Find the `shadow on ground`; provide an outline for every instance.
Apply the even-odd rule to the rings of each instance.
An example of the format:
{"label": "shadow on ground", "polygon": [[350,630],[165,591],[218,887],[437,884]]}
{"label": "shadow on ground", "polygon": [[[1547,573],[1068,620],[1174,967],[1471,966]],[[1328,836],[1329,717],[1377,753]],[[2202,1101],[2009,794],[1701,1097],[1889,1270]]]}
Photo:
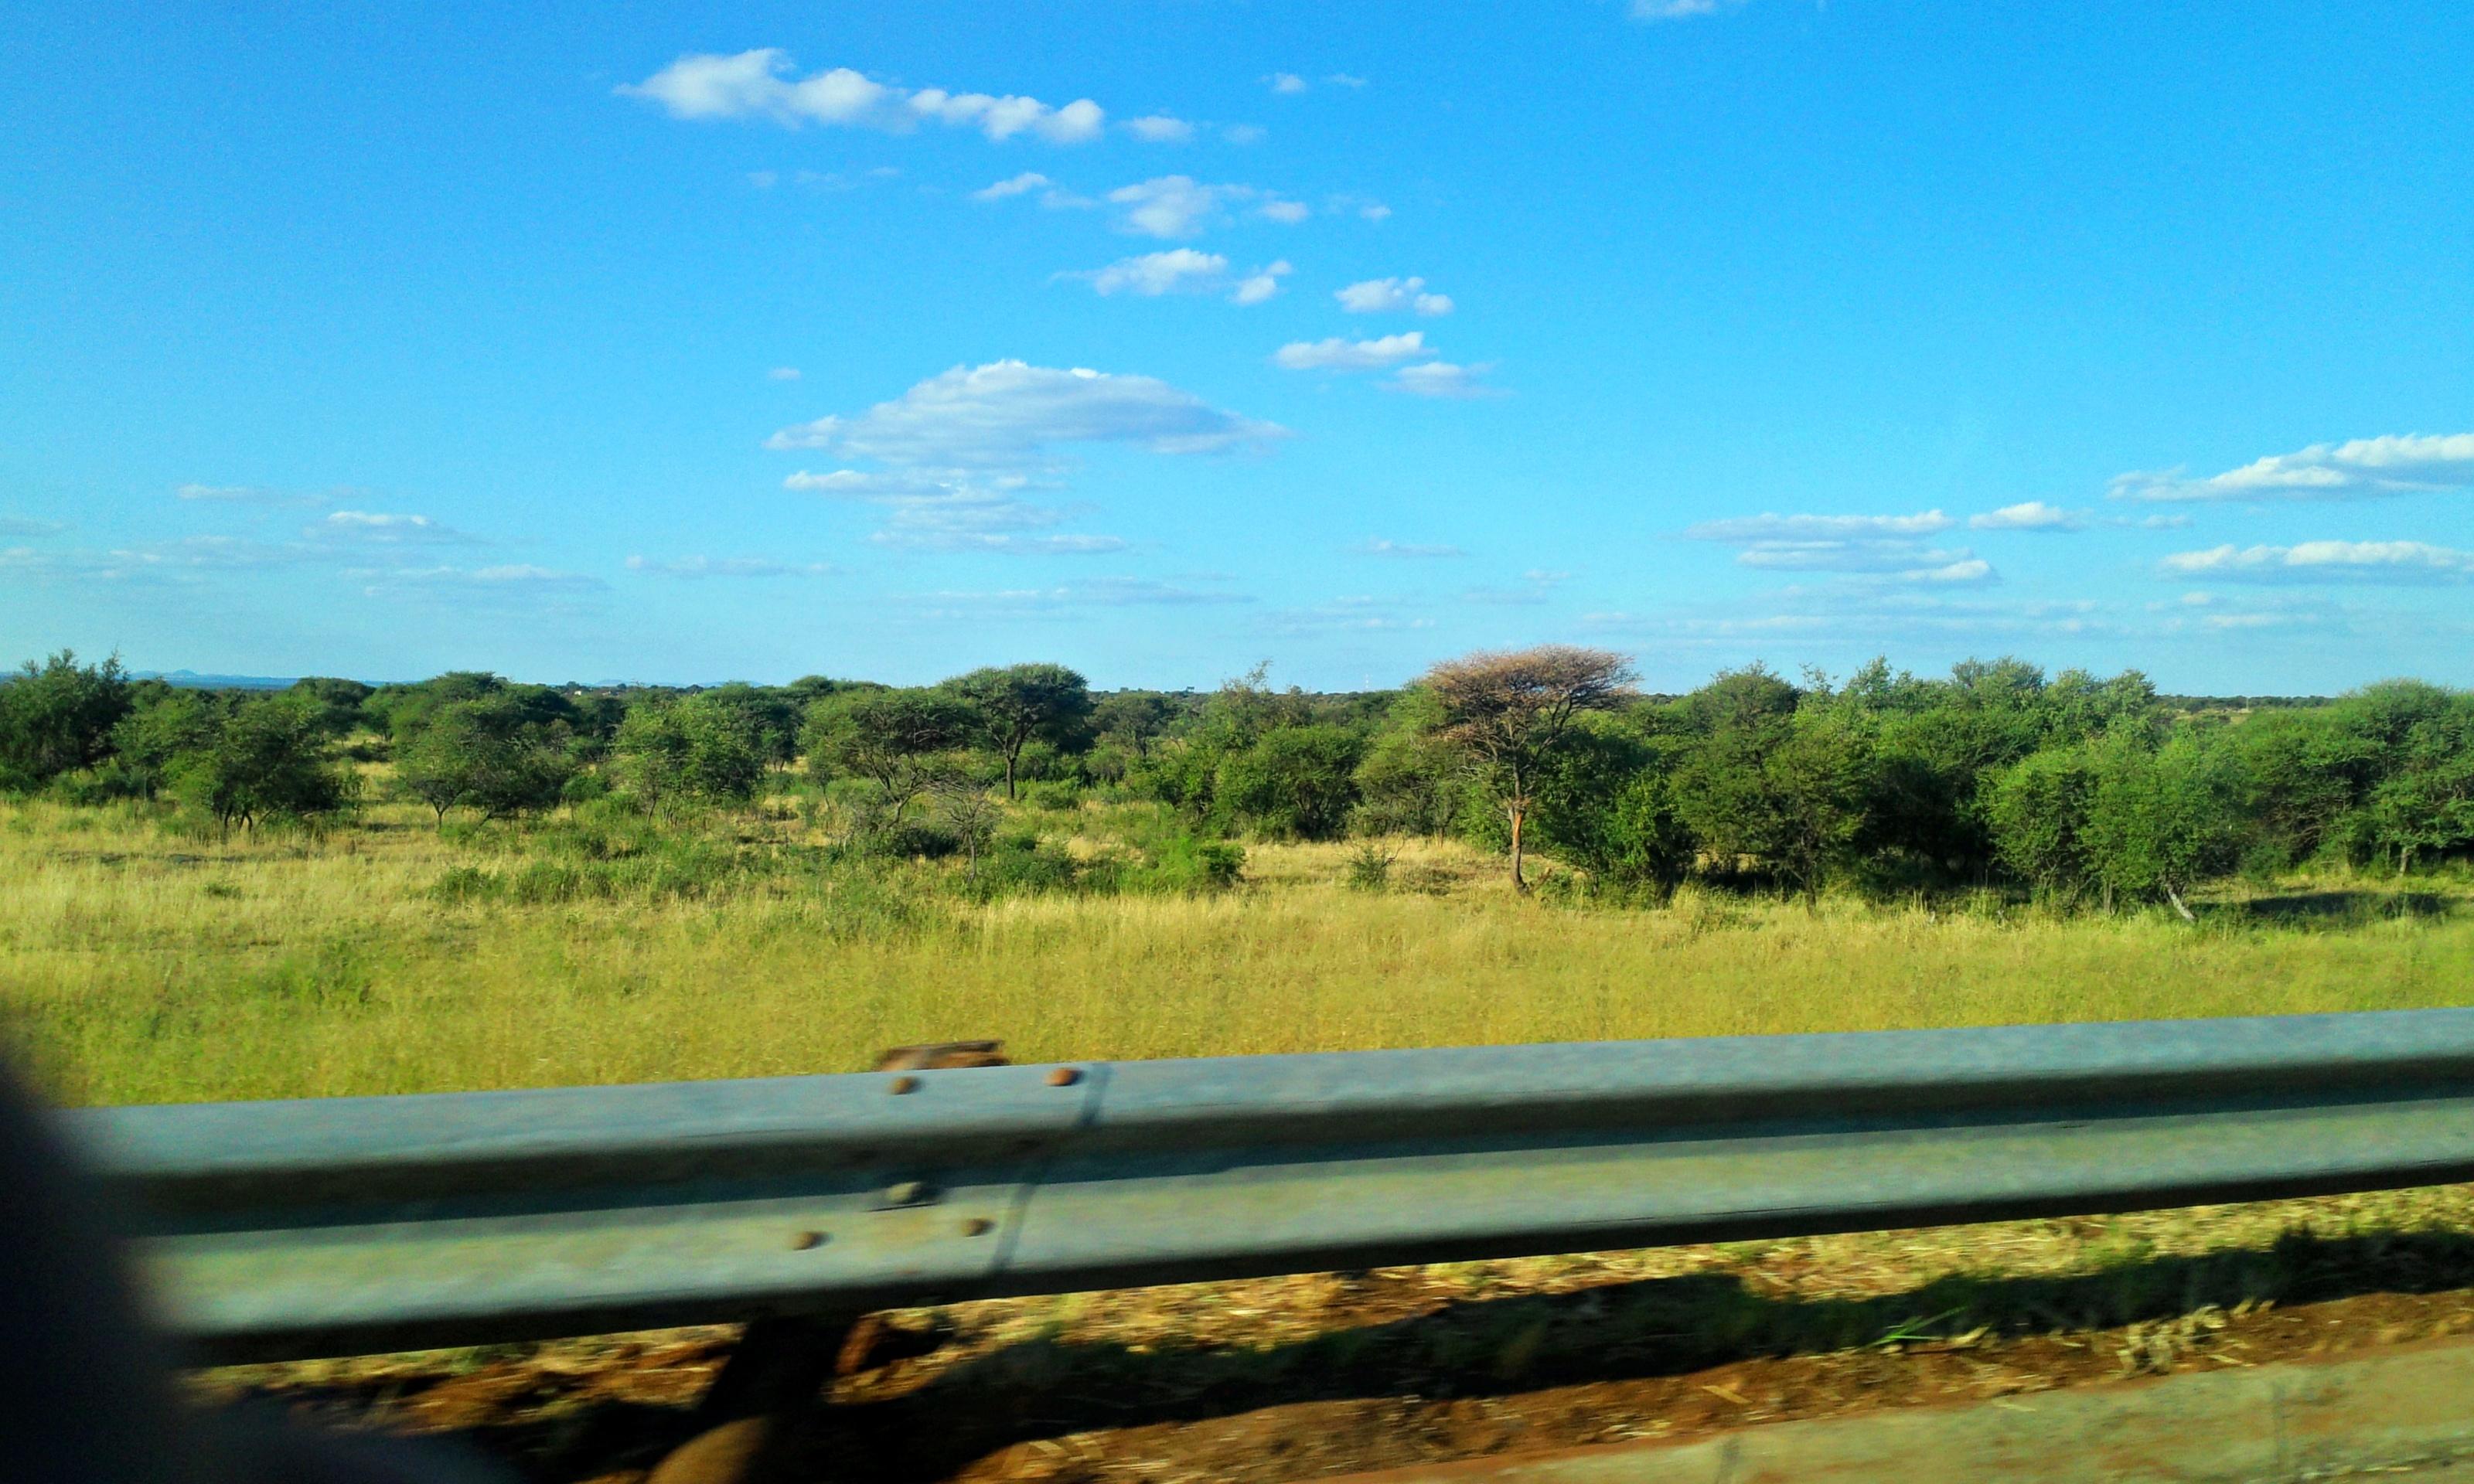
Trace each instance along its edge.
{"label": "shadow on ground", "polygon": [[[2474,1288],[2474,1235],[2434,1232],[2331,1238],[2291,1235],[2268,1247],[2131,1260],[2079,1277],[1952,1277],[1889,1296],[1810,1301],[1763,1295],[1734,1275],[1702,1275],[1606,1284],[1569,1293],[1456,1301],[1408,1316],[1349,1324],[1349,1314],[1405,1307],[1408,1278],[1350,1274],[1331,1331],[1269,1349],[1146,1348],[1049,1338],[1005,1346],[904,1386],[899,1370],[861,1382],[859,1399],[821,1406],[808,1427],[813,1476],[842,1480],[935,1481],[1010,1445],[1091,1430],[1205,1421],[1284,1404],[1358,1399],[1487,1397],[1582,1383],[1687,1375],[1731,1362],[1895,1348],[1978,1333],[2001,1338],[2113,1329],[2220,1308]],[[475,1425],[460,1435],[542,1480],[573,1480],[646,1464],[682,1436],[684,1408],[597,1401],[542,1420]],[[318,1409],[350,1412],[352,1398],[327,1393]]]}

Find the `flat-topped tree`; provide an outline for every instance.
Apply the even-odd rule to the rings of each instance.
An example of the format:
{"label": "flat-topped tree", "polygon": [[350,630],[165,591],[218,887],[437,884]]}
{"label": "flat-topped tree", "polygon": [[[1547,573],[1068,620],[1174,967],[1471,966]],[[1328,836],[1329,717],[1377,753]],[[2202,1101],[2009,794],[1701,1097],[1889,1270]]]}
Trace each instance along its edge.
{"label": "flat-topped tree", "polygon": [[1008,801],[1016,797],[1016,769],[1023,749],[1034,736],[1062,746],[1093,709],[1085,677],[1065,666],[1048,662],[978,669],[945,682],[943,687],[967,703],[977,714],[987,744],[1003,758]]}
{"label": "flat-topped tree", "polygon": [[1636,675],[1627,657],[1611,652],[1565,645],[1548,645],[1516,651],[1482,651],[1436,665],[1419,681],[1439,706],[1435,734],[1454,747],[1474,766],[1509,824],[1512,881],[1516,892],[1529,890],[1522,874],[1524,829],[1543,768],[1569,737],[1578,717],[1588,711],[1610,709],[1633,698]]}

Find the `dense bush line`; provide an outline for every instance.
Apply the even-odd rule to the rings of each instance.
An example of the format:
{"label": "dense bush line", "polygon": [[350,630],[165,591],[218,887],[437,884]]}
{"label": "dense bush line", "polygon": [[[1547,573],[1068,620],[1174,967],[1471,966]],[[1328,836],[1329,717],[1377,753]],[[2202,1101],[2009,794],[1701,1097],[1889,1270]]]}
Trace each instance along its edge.
{"label": "dense bush line", "polygon": [[[711,875],[663,854],[685,822],[786,794],[851,857],[954,859],[968,891],[1190,888],[1232,879],[1240,852],[1219,841],[1451,833],[1504,851],[1518,887],[1524,851],[1564,863],[1558,889],[1658,900],[1689,877],[1815,894],[1833,885],[1886,893],[1996,885],[2062,901],[2169,903],[2213,878],[2326,863],[2404,873],[2474,853],[2474,696],[2415,682],[2387,682],[2321,705],[2195,706],[2163,700],[2142,675],[2048,674],[2021,660],[1970,661],[1930,680],[1872,663],[1842,682],[1747,667],[1679,697],[1639,695],[1620,656],[1553,647],[1449,661],[1400,692],[1324,695],[1272,688],[1260,668],[1209,693],[1090,692],[1081,676],[1053,663],[983,669],[925,688],[823,679],[684,691],[536,686],[468,671],[389,687],[321,678],[272,694],[181,690],[60,653],[0,683],[0,791],[50,792],[72,802],[164,799],[226,830],[351,810],[368,775],[436,818],[505,819],[552,812],[635,843],[615,856],[459,875],[447,894],[542,898]],[[1037,815],[1092,798],[1154,801],[1176,824],[1130,857],[1077,860],[1042,843]]]}

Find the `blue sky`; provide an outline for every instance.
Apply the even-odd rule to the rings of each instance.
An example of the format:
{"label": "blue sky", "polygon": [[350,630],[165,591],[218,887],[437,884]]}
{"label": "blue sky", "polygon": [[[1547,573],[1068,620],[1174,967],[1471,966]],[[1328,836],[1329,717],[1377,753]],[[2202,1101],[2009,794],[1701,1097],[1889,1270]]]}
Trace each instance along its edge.
{"label": "blue sky", "polygon": [[1055,658],[1106,684],[1207,685],[1260,659],[1308,686],[1391,685],[1461,650],[1556,639],[1623,648],[1661,687],[1752,659],[1842,670],[1877,652],[1918,670],[2005,652],[2219,692],[2333,690],[2399,672],[2474,683],[2474,32],[2458,3],[1997,6],[1920,0],[1540,0],[1514,8],[1224,0],[922,0],[903,6],[534,7],[486,19],[439,7],[17,6],[0,108],[0,651],[118,651],[136,667],[397,678],[474,666],[532,679],[781,680],[810,671],[921,682],[984,662]]}

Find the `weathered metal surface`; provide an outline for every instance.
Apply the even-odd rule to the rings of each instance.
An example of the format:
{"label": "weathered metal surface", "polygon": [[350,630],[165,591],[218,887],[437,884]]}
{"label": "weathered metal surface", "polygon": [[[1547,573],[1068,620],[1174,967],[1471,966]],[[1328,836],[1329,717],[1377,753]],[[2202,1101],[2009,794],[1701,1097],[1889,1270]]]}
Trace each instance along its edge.
{"label": "weathered metal surface", "polygon": [[1196,1279],[2260,1198],[2474,1179],[2474,1010],[1004,1067],[644,1087],[97,1111],[69,1115],[73,1131],[153,1214],[141,1241],[172,1322],[218,1355],[307,1355]]}

